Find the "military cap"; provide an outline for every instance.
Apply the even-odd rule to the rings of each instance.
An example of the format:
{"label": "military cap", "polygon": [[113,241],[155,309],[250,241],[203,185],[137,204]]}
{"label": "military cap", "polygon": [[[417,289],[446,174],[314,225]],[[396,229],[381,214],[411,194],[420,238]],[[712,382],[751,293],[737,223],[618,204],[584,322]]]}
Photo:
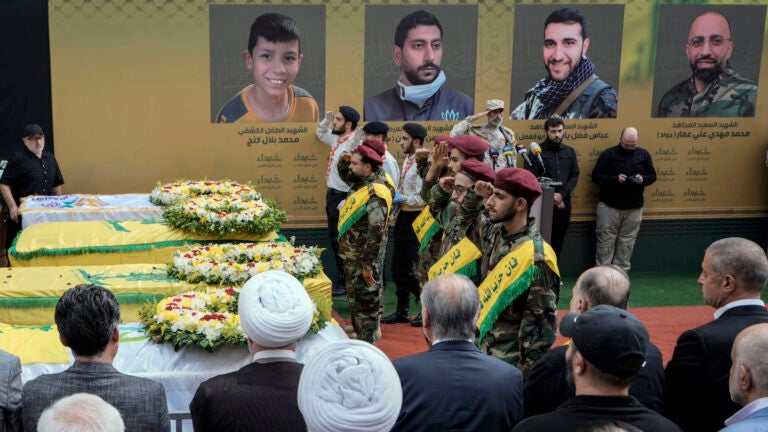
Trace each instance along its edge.
{"label": "military cap", "polygon": [[427,134],[427,130],[422,125],[415,123],[407,123],[403,125],[403,130],[415,139],[419,139],[423,141]]}
{"label": "military cap", "polygon": [[369,134],[376,135],[386,135],[389,129],[388,124],[378,121],[367,122],[363,127],[363,131]]}
{"label": "military cap", "polygon": [[489,145],[486,141],[479,137],[474,135],[461,135],[463,136],[453,137],[449,143],[450,148],[455,148],[468,157],[474,157],[482,155],[489,150]]}
{"label": "military cap", "polygon": [[506,168],[499,171],[496,176],[494,183],[494,187],[505,191],[517,197],[523,197],[532,204],[542,193],[541,187],[535,176],[527,170],[516,168]]}
{"label": "military cap", "polygon": [[481,161],[474,159],[469,159],[461,162],[459,172],[467,176],[473,181],[484,181],[493,183],[496,177],[496,172],[487,164]]}
{"label": "military cap", "polygon": [[377,166],[381,166],[383,164],[383,160],[381,155],[377,153],[374,149],[366,145],[359,145],[355,150],[356,153],[365,158],[373,164]]}
{"label": "military cap", "polygon": [[358,112],[353,108],[349,106],[340,106],[339,111],[346,121],[350,121],[351,122],[356,123],[360,120],[360,116]]}
{"label": "military cap", "polygon": [[504,110],[504,102],[501,100],[496,99],[486,100],[486,110],[491,111],[497,110],[500,109]]}

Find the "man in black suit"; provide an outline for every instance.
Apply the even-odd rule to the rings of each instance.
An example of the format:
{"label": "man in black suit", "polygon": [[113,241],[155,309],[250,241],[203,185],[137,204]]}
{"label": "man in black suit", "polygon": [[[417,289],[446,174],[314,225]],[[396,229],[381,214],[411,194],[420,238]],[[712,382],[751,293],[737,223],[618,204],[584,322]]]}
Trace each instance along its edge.
{"label": "man in black suit", "polygon": [[314,308],[312,302],[301,283],[291,275],[280,271],[267,271],[248,280],[240,292],[238,310],[243,329],[248,338],[248,347],[253,356],[253,362],[237,371],[215,377],[202,383],[197,390],[190,407],[194,430],[198,432],[224,431],[229,432],[265,430],[287,432],[306,432],[306,425],[297,403],[297,390],[303,366],[296,361],[295,351],[297,341],[306,334],[312,322]]}
{"label": "man in black suit", "polygon": [[703,432],[720,430],[727,418],[739,410],[740,406],[731,401],[728,387],[732,345],[739,332],[753,324],[768,322],[768,311],[760,297],[768,279],[768,260],[763,249],[754,242],[741,238],[726,238],[715,242],[707,248],[702,264],[702,271],[698,280],[705,303],[716,309],[713,321],[697,328],[686,331],[679,337],[672,357],[665,370],[667,390],[665,404],[665,415],[687,431]]}
{"label": "man in black suit", "polygon": [[[524,391],[525,417],[551,412],[564,402],[575,396],[574,388],[566,380],[567,371],[566,358],[567,344],[552,349],[537,362],[525,382]],[[581,314],[596,306],[604,304],[627,310],[630,292],[630,279],[621,267],[614,265],[592,267],[580,275],[574,286],[570,307],[571,312]],[[648,340],[644,366],[631,382],[629,394],[634,397],[642,404],[648,408],[661,413],[663,408],[664,388],[664,364],[660,350]]]}
{"label": "man in black suit", "polygon": [[475,285],[465,276],[454,274],[439,277],[427,283],[421,294],[423,329],[426,339],[431,345],[429,351],[397,359],[393,362],[400,378],[403,394],[402,407],[393,431],[442,431],[451,430],[474,431],[509,431],[522,417],[522,373],[514,366],[482,353],[475,344],[474,340],[479,310],[479,294]]}

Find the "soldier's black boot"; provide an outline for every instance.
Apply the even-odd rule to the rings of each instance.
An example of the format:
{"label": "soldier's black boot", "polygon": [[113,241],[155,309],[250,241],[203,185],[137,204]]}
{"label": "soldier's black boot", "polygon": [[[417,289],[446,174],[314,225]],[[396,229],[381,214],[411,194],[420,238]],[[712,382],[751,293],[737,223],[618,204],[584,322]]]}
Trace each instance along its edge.
{"label": "soldier's black boot", "polygon": [[422,327],[423,323],[421,311],[414,319],[410,321],[411,325],[414,327]]}
{"label": "soldier's black boot", "polygon": [[395,312],[385,317],[381,318],[381,323],[387,324],[402,323],[409,323],[410,321],[409,312],[408,308],[398,307]]}

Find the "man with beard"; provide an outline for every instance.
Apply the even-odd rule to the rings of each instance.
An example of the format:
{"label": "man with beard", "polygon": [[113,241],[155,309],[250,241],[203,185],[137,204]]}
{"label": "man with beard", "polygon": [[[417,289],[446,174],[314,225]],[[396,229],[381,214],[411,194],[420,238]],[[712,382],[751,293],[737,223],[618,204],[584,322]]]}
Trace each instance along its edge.
{"label": "man with beard", "polygon": [[[566,355],[568,343],[550,349],[536,364],[525,382],[524,393],[525,416],[528,417],[553,411],[560,405],[575,396],[573,387],[567,381]],[[619,266],[611,266],[592,267],[580,275],[573,287],[570,309],[571,313],[582,313],[601,304],[606,304],[627,310],[630,294],[630,281],[628,276]],[[660,413],[663,409],[664,393],[664,366],[662,354],[658,348],[649,341],[645,359],[645,365],[632,382],[628,393],[646,407]]]}
{"label": "man with beard", "polygon": [[637,147],[639,136],[637,129],[629,127],[622,131],[619,144],[604,151],[599,157],[592,174],[592,180],[600,186],[600,193],[596,213],[596,233],[597,241],[595,261],[597,266],[615,264],[629,272],[631,265],[630,260],[642,219],[644,200],[643,194],[644,188],[656,182],[656,174],[650,153],[644,149]]}
{"label": "man with beard", "polygon": [[353,137],[353,148],[360,144],[365,139],[370,139],[381,144],[382,146],[380,154],[382,155],[383,159],[382,169],[389,175],[392,182],[392,186],[396,187],[399,182],[400,175],[398,163],[394,156],[388,151],[386,142],[389,130],[389,126],[385,123],[378,121],[373,121],[365,124],[362,128],[362,136],[357,136]]}
{"label": "man with beard", "polygon": [[13,154],[0,178],[0,192],[9,210],[6,238],[6,249],[11,246],[16,236],[22,227],[21,215],[19,209],[22,198],[31,195],[62,195],[64,181],[58,164],[53,154],[45,150],[45,137],[42,127],[37,124],[30,124],[25,127],[22,139],[25,147]]}
{"label": "man with beard", "polygon": [[531,205],[542,193],[540,184],[530,171],[514,168],[506,168],[497,173],[493,184],[482,181],[476,181],[474,192],[484,198],[488,216],[480,215],[475,233],[468,233],[469,237],[482,253],[479,271],[481,306],[478,341],[482,350],[517,367],[527,376],[533,366],[549,349],[556,337],[556,316],[560,285],[560,278],[556,257],[551,247],[542,240],[533,218],[528,218]]}
{"label": "man with beard", "polygon": [[[416,164],[419,175],[423,177],[421,193],[422,199],[426,201],[431,200],[432,189],[437,185],[440,178],[454,176],[464,160],[474,159],[483,165],[484,156],[488,149],[488,144],[479,137],[471,135],[467,135],[455,138],[440,136],[435,139],[435,145],[432,151],[423,148],[416,151]],[[428,204],[414,222],[413,227],[420,244],[419,249],[418,275],[421,287],[429,280],[429,271],[442,256],[441,252],[444,234],[439,221],[434,218],[434,213]],[[417,327],[422,325],[421,317],[417,317],[410,323]]]}
{"label": "man with beard", "polygon": [[729,22],[722,13],[715,11],[707,11],[697,16],[691,24],[685,49],[693,73],[691,77],[671,88],[660,100],[657,117],[754,117],[757,87],[755,82],[737,75],[729,62],[734,47]]}
{"label": "man with beard", "polygon": [[383,121],[429,121],[434,120],[451,121],[467,116],[474,110],[474,102],[469,96],[445,87],[446,75],[440,68],[443,52],[443,29],[437,17],[427,11],[419,10],[408,15],[401,20],[396,29],[392,53],[395,64],[399,67],[401,74],[396,86],[364,101],[364,117],[366,121],[376,120]]}
{"label": "man with beard", "polygon": [[419,243],[413,228],[413,222],[426,205],[420,194],[423,181],[418,173],[416,165],[416,150],[421,148],[427,132],[423,126],[415,123],[405,123],[399,141],[402,152],[406,155],[398,184],[396,200],[399,204],[396,211],[394,230],[394,254],[392,258],[392,272],[393,280],[396,286],[397,306],[396,311],[382,319],[382,323],[388,324],[409,322],[409,303],[411,293],[418,299],[420,294],[420,286],[417,271],[417,266],[419,258]]}
{"label": "man with beard", "polygon": [[[457,137],[463,135],[475,135],[480,137],[488,143],[490,148],[498,150],[496,157],[492,157],[488,151],[484,156],[484,161],[498,171],[504,168],[512,168],[516,166],[517,154],[514,148],[517,141],[513,131],[501,125],[503,118],[504,106],[504,102],[496,99],[486,100],[486,107],[485,111],[469,116],[455,125],[450,132],[450,137]],[[483,117],[487,117],[487,121],[479,125],[473,125],[473,122]],[[504,151],[505,146],[508,146],[507,152]]]}
{"label": "man with beard", "polygon": [[474,193],[474,186],[478,180],[491,183],[495,180],[496,174],[494,170],[483,162],[473,159],[469,159],[461,162],[459,170],[453,177],[444,177],[439,180],[439,184],[432,188],[429,201],[429,205],[433,216],[444,231],[438,260],[430,270],[430,279],[443,274],[458,273],[474,277],[477,273],[477,258],[480,253],[467,237],[468,233],[476,231],[476,225],[479,220],[478,216],[483,209],[483,199]]}
{"label": "man with beard", "polygon": [[390,211],[395,194],[394,187],[388,181],[382,168],[384,151],[382,142],[372,139],[367,139],[351,153],[343,153],[338,166],[340,175],[350,186],[346,201],[339,214],[339,254],[344,263],[346,290],[353,328],[358,339],[373,343],[381,337],[379,322],[383,308],[381,292]]}
{"label": "man with beard", "polygon": [[569,314],[563,317],[560,326],[560,333],[572,339],[566,352],[568,379],[574,386],[576,396],[565,402],[552,412],[526,418],[512,432],[543,431],[576,432],[586,422],[598,419],[609,419],[623,421],[644,431],[665,432],[681,432],[682,430],[672,422],[640,404],[629,392],[631,383],[644,367],[649,341],[649,334],[644,325],[631,312],[608,305],[599,305],[581,314]]}
{"label": "man with beard", "polygon": [[616,118],[617,92],[595,75],[595,66],[586,55],[590,41],[587,36],[585,19],[577,9],[566,7],[552,12],[545,21],[544,28],[543,57],[547,75],[526,93],[524,101],[510,114],[510,119],[546,119],[554,114],[569,119],[592,118]]}
{"label": "man with beard", "polygon": [[546,140],[541,144],[541,155],[544,166],[535,163],[528,169],[538,177],[544,176],[563,184],[555,187],[554,198],[554,208],[552,218],[551,245],[559,259],[564,240],[570,223],[571,211],[571,193],[575,188],[580,174],[575,149],[562,143],[564,131],[564,122],[560,117],[552,116],[545,121],[544,126],[547,136]]}
{"label": "man with beard", "polygon": [[[330,246],[334,256],[337,270],[337,276],[332,291],[334,296],[341,296],[346,294],[343,263],[338,253],[338,224],[340,203],[346,198],[349,188],[340,175],[337,166],[341,155],[352,150],[352,137],[357,128],[357,124],[360,119],[359,113],[353,108],[348,106],[339,106],[339,112],[335,114],[331,111],[326,112],[325,116],[316,129],[316,136],[323,142],[331,147],[326,174],[327,191],[326,196],[326,211]],[[362,130],[358,134],[362,140]]]}

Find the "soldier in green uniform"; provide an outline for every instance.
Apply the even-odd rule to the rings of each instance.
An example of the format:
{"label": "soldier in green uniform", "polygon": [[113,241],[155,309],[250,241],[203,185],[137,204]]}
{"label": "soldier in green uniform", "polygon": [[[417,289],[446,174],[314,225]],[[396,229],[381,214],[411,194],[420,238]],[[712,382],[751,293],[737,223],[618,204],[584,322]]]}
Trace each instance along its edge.
{"label": "soldier in green uniform", "polygon": [[481,215],[477,231],[470,236],[481,251],[479,285],[481,300],[481,314],[478,322],[480,347],[487,353],[516,366],[526,375],[531,372],[533,366],[549,349],[556,337],[557,309],[560,285],[560,278],[555,254],[551,247],[542,240],[533,219],[528,217],[530,206],[543,192],[534,175],[524,169],[507,168],[498,172],[493,184],[481,181],[475,183],[474,193],[485,199],[486,215]]}
{"label": "soldier in green uniform", "polygon": [[492,167],[485,163],[474,159],[469,159],[461,162],[458,172],[452,177],[445,177],[440,179],[439,183],[432,188],[428,202],[433,215],[445,232],[442,242],[439,256],[445,255],[461,240],[466,236],[467,231],[473,230],[478,216],[484,208],[482,199],[465,199],[469,191],[473,189],[476,181],[494,182],[496,174]]}
{"label": "soldier in green uniform", "polygon": [[689,31],[689,37],[685,48],[693,73],[691,77],[673,87],[665,93],[660,102],[657,113],[657,117],[754,117],[757,88],[756,82],[737,75],[729,62],[734,45],[728,20],[721,12],[709,11],[696,16]]}
{"label": "soldier in green uniform", "polygon": [[379,325],[383,309],[382,298],[382,280],[385,249],[387,240],[388,219],[395,193],[394,186],[387,180],[385,172],[382,170],[384,147],[380,141],[373,139],[367,139],[351,153],[346,153],[341,156],[338,166],[340,175],[351,187],[339,216],[339,256],[343,259],[347,294],[353,327],[358,339],[373,343],[381,337]]}

